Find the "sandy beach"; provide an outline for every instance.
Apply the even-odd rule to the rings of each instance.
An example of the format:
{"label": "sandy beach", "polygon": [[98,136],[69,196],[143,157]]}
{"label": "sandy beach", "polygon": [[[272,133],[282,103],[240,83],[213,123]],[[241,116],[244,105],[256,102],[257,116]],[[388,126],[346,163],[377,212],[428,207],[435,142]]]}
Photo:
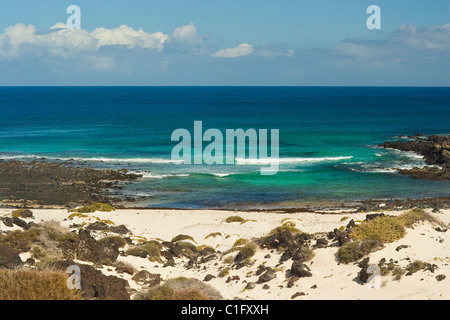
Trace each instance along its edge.
{"label": "sandy beach", "polygon": [[[371,288],[359,278],[360,267],[357,261],[346,264],[339,261],[337,257],[339,245],[327,235],[335,229],[344,229],[352,219],[358,226],[370,212],[351,213],[332,210],[325,214],[307,212],[291,213],[263,212],[245,212],[210,210],[192,210],[120,209],[110,212],[98,211],[77,216],[65,209],[32,209],[33,216],[21,220],[38,224],[56,220],[61,226],[77,233],[81,228],[100,221],[109,226],[125,225],[129,232],[121,236],[132,240],[120,249],[115,266],[120,261],[134,269],[131,273],[119,272],[113,265],[104,265],[75,259],[76,263],[92,265],[106,275],[112,275],[127,281],[127,289],[131,299],[148,288],[140,282],[132,279],[138,271],[145,270],[154,275],[160,275],[161,284],[178,277],[194,278],[204,282],[218,290],[224,299],[268,300],[333,299],[449,299],[450,250],[450,232],[429,221],[419,222],[412,228],[407,228],[404,237],[391,243],[385,243],[382,249],[368,254],[371,264],[378,264],[381,259],[394,262],[398,267],[405,267],[416,259],[434,266],[431,270],[420,270],[395,281],[393,275],[383,275],[374,280],[378,281],[378,287]],[[310,235],[309,244],[314,254],[313,258],[304,263],[313,275],[292,280],[291,270],[292,259],[280,262],[283,250],[258,247],[246,265],[238,267],[234,260],[238,252],[231,250],[238,239],[256,240],[268,235],[271,230],[286,223]],[[190,242],[198,248],[207,246],[213,249],[214,255],[209,259],[199,261],[199,255],[195,258],[197,263],[189,265],[187,257],[175,256],[173,265],[168,265],[164,255],[160,261],[126,254],[127,250],[138,243],[154,240],[164,244],[179,235],[191,236],[183,242]],[[444,209],[437,213],[424,211],[441,222],[439,226],[450,226],[450,209]],[[118,234],[106,230],[90,230],[91,237],[98,239]],[[257,272],[261,266],[275,270],[268,281],[259,281],[261,273]],[[380,208],[375,214],[384,213],[391,216],[402,215],[406,210]],[[22,228],[16,225],[8,228],[3,222],[0,227],[3,233]],[[229,216],[240,216],[244,222],[225,222]],[[0,209],[0,217],[11,216],[12,209]],[[30,252],[21,252],[21,261],[26,261],[30,256]],[[221,277],[220,272],[226,268],[228,272]]]}

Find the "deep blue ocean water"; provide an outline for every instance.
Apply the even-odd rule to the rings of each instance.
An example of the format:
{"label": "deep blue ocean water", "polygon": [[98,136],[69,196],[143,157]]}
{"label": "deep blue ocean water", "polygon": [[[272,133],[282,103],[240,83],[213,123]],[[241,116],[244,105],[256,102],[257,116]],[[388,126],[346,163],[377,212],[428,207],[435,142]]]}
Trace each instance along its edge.
{"label": "deep blue ocean water", "polygon": [[[397,140],[399,136],[422,134],[450,134],[450,88],[340,87],[0,87],[0,159],[32,160],[36,157],[44,157],[49,161],[75,159],[93,167],[118,169],[122,168],[143,173],[143,178],[116,191],[118,195],[138,197],[138,205],[193,208],[201,207],[272,206],[297,206],[310,201],[341,201],[365,199],[416,198],[450,195],[450,183],[412,179],[398,174],[395,169],[424,165],[423,159],[415,154],[378,148],[377,145],[387,140]],[[215,127],[225,134],[225,129],[279,129],[280,161],[279,173],[266,177],[260,174],[261,166],[248,164],[200,165],[177,164],[171,161],[171,150],[178,143],[171,141],[172,131],[183,127],[193,134],[194,121],[202,121],[204,130]]]}

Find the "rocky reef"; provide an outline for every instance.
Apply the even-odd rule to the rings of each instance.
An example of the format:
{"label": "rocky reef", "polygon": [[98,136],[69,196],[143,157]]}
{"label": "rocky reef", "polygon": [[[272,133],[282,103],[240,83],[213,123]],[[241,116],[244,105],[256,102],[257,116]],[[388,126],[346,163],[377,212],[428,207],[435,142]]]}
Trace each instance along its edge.
{"label": "rocky reef", "polygon": [[0,161],[0,185],[1,199],[3,203],[13,206],[20,206],[27,205],[31,207],[42,205],[67,206],[71,203],[88,204],[99,202],[113,203],[121,199],[115,199],[106,193],[108,189],[120,187],[120,184],[129,181],[133,181],[140,177],[139,175],[131,174],[125,170],[99,170],[91,168],[71,166],[60,163],[40,161],[25,162],[19,161]]}
{"label": "rocky reef", "polygon": [[407,141],[387,141],[380,145],[382,147],[395,149],[403,151],[411,151],[423,156],[425,161],[429,165],[422,168],[415,167],[411,169],[398,170],[400,174],[408,175],[418,179],[441,180],[450,181],[450,135],[433,135],[425,137],[419,133],[413,136],[408,136],[409,140]]}

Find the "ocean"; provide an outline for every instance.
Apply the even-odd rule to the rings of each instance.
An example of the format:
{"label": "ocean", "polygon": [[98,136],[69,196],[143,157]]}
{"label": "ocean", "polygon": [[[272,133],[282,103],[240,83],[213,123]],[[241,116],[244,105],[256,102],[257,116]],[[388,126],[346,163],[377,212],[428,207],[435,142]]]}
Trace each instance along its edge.
{"label": "ocean", "polygon": [[[450,88],[416,87],[0,87],[0,159],[59,161],[72,160],[80,165],[98,168],[126,169],[144,175],[140,180],[110,191],[119,197],[135,197],[137,206],[185,208],[237,208],[300,207],[305,203],[361,200],[368,199],[394,199],[450,196],[450,182],[419,180],[398,174],[397,169],[426,165],[421,157],[413,153],[381,148],[377,146],[387,140],[407,139],[408,135],[450,134]],[[260,175],[261,165],[237,161],[233,164],[187,164],[171,160],[171,151],[177,143],[170,140],[174,130],[184,128],[193,134],[195,121],[202,121],[203,131],[214,127],[225,135],[226,129],[279,129],[279,169],[275,175]]]}

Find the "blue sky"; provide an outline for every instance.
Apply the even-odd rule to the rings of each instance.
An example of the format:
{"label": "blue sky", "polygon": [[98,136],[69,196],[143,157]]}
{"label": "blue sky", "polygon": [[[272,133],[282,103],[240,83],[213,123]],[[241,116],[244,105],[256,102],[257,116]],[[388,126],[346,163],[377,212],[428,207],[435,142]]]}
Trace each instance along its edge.
{"label": "blue sky", "polygon": [[[450,64],[450,0],[415,1],[397,0],[382,1],[340,0],[297,1],[241,0],[214,1],[198,0],[161,0],[155,1],[133,0],[89,0],[53,1],[18,0],[0,2],[0,85],[403,85],[450,86],[449,68]],[[65,29],[67,7],[74,4],[81,8],[81,30]],[[374,4],[381,8],[381,30],[370,30],[366,27],[367,7]]]}

